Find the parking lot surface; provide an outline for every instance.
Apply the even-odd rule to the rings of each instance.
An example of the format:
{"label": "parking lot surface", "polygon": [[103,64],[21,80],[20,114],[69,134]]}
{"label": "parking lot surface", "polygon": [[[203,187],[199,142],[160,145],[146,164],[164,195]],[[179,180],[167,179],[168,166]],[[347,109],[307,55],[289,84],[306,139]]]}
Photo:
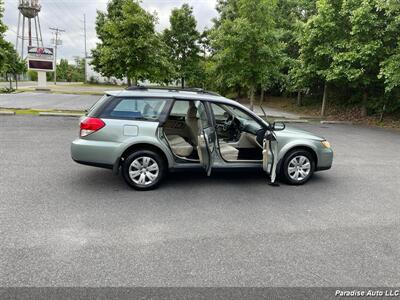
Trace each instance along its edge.
{"label": "parking lot surface", "polygon": [[74,118],[61,118],[25,116],[0,117],[0,286],[292,286],[396,286],[400,281],[400,186],[399,133],[385,130],[339,125],[303,125],[299,127],[325,136],[333,145],[335,158],[332,170],[319,173],[306,185],[297,187],[284,185],[271,187],[262,173],[215,173],[209,178],[202,173],[172,173],[157,191],[137,192],[127,187],[121,178],[113,175],[109,171],[75,164],[69,157],[70,142],[78,135],[78,120]]}

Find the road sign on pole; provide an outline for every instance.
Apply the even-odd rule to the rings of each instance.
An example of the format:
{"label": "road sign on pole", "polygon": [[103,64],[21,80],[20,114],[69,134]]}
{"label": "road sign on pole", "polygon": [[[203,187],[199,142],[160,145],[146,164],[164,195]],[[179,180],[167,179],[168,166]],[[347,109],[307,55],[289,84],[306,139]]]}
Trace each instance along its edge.
{"label": "road sign on pole", "polygon": [[42,90],[47,89],[47,85],[46,72],[53,72],[55,67],[54,66],[54,48],[36,47],[29,46],[28,49],[27,62],[29,70],[37,71],[38,75],[38,85],[37,89]]}
{"label": "road sign on pole", "polygon": [[30,46],[29,48],[28,46],[28,57],[27,55],[28,69],[30,70],[47,72],[51,72],[54,71],[54,49],[52,48],[38,47],[34,47]]}

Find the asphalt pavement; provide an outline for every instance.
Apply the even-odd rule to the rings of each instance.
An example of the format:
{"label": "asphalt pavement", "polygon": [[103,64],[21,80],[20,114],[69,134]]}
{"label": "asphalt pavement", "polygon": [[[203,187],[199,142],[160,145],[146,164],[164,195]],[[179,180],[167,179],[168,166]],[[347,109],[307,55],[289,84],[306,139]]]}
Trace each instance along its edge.
{"label": "asphalt pavement", "polygon": [[110,171],[75,164],[69,157],[70,142],[78,135],[78,120],[73,118],[21,116],[11,117],[0,116],[0,286],[275,286],[397,286],[400,281],[400,190],[399,186],[400,162],[399,158],[400,134],[393,131],[341,125],[303,125],[298,127],[323,135],[332,143],[335,153],[334,165],[332,170],[319,173],[306,185],[297,187],[285,185],[274,187],[267,185],[264,174],[223,172],[207,177],[202,173],[172,173],[158,190],[147,192],[137,192],[127,187],[121,177],[112,175]]}

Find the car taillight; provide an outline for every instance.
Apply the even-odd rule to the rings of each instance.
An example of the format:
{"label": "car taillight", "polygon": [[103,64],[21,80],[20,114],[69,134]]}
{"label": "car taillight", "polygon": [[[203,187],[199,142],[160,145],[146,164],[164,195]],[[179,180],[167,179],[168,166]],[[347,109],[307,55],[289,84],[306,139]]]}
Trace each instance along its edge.
{"label": "car taillight", "polygon": [[89,117],[87,118],[85,118],[80,124],[80,136],[83,137],[87,136],[99,130],[105,126],[105,124],[101,119]]}

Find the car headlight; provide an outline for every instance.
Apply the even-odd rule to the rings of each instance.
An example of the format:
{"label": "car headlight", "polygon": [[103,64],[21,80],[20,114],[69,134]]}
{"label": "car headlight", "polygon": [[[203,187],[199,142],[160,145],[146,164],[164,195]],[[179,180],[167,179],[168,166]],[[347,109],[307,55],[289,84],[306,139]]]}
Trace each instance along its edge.
{"label": "car headlight", "polygon": [[321,141],[321,143],[324,147],[328,149],[332,147],[331,146],[329,142],[325,140],[323,141]]}

